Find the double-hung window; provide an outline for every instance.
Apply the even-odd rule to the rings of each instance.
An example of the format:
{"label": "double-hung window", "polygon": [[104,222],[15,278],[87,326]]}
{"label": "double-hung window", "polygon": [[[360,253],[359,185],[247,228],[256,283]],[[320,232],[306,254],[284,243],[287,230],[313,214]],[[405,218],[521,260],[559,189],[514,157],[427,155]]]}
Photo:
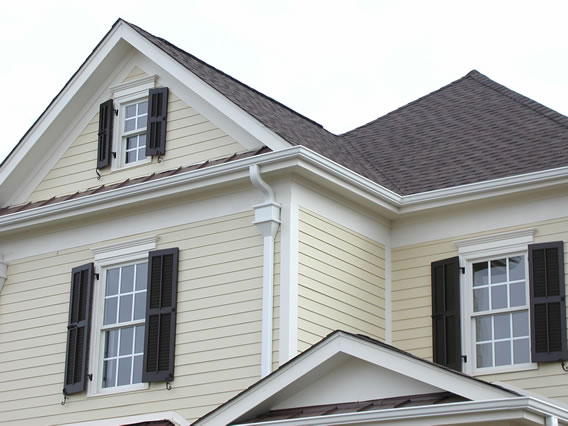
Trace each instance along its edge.
{"label": "double-hung window", "polygon": [[125,82],[111,88],[114,97],[100,104],[99,111],[98,150],[97,155],[97,169],[103,169],[112,165],[112,170],[143,164],[152,161],[152,156],[163,156],[166,152],[166,134],[168,99],[168,87],[155,88],[156,76],[150,76],[138,80]]}
{"label": "double-hung window", "polygon": [[533,244],[534,229],[527,229],[469,239],[455,242],[460,256],[432,262],[432,293],[433,357],[435,362],[471,374],[488,374],[525,369],[537,368],[537,362],[567,360],[568,356],[566,344],[566,327],[564,289],[563,242]]}
{"label": "double-hung window", "polygon": [[146,159],[146,132],[148,112],[148,101],[146,99],[130,103],[122,106],[122,118],[121,122],[122,130],[122,137],[120,150],[124,165],[140,162]]}
{"label": "double-hung window", "polygon": [[112,268],[106,270],[104,285],[104,311],[101,335],[103,355],[101,357],[103,374],[101,384],[102,388],[109,388],[132,385],[142,382],[147,282],[147,262],[141,262]]}
{"label": "double-hung window", "polygon": [[174,377],[175,333],[176,317],[178,248],[155,250],[156,238],[151,237],[93,249],[95,262],[73,268],[71,285],[67,339],[64,392],[69,395],[87,390],[89,395],[106,394],[147,388],[150,382],[170,382]]}
{"label": "double-hung window", "polygon": [[471,351],[475,362],[474,371],[495,367],[514,366],[530,366],[529,299],[527,280],[528,270],[525,253],[479,261],[468,262],[466,276],[471,286],[466,286],[472,297],[466,297],[466,303],[471,304],[466,308],[470,315],[470,325],[473,336],[472,340],[475,346]]}

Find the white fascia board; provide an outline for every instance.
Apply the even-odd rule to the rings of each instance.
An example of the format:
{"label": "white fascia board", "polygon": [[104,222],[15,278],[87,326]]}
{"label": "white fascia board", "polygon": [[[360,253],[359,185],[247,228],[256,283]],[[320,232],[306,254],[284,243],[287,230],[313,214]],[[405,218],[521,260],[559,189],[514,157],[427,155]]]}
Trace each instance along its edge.
{"label": "white fascia board", "polygon": [[237,124],[258,140],[275,151],[287,148],[292,145],[256,119],[200,78],[132,28],[126,24],[121,24],[121,36],[136,49],[156,63],[172,76],[184,84],[218,111]]}
{"label": "white fascia board", "polygon": [[[461,421],[457,419],[456,423],[466,421],[469,423],[520,419],[534,420],[538,425],[544,417],[553,416],[564,422],[568,421],[568,412],[555,406],[547,404],[529,397],[503,399],[455,403],[403,408],[398,408],[368,411],[292,419],[276,420],[254,423],[254,425],[335,425],[340,425],[373,422],[379,423],[402,422],[410,422],[416,419],[424,420],[424,424],[455,423],[449,419],[457,416],[462,417]],[[245,423],[240,423],[239,426],[249,426]]]}
{"label": "white fascia board", "polygon": [[314,350],[310,350],[301,354],[289,361],[282,367],[263,379],[263,382],[245,391],[228,402],[222,405],[217,411],[212,413],[203,419],[194,423],[194,425],[208,425],[229,424],[239,417],[265,402],[287,386],[295,381],[300,379],[306,374],[333,356],[340,352],[340,345],[337,338],[343,335],[338,333],[335,337],[319,343],[319,347]]}
{"label": "white fascia board", "polygon": [[76,94],[91,75],[120,40],[119,29],[119,25],[113,28],[72,78],[65,86],[45,112],[41,115],[25,137],[17,145],[12,153],[0,169],[0,186],[15,168],[19,165],[21,161],[34,145],[37,140],[57,117],[69,102]]}
{"label": "white fascia board", "polygon": [[[350,175],[353,179],[350,186],[351,191],[372,189],[372,182],[362,178],[350,170],[338,165],[332,167],[332,161],[303,147],[298,146],[281,150],[183,173],[102,192],[28,210],[0,216],[0,232],[16,229],[51,221],[142,201],[167,196],[211,186],[245,179],[249,180],[249,165],[256,164],[262,167],[263,174],[279,170],[291,168],[312,168],[313,172],[324,178],[329,179],[337,175],[334,170],[339,170],[342,182]],[[385,201],[375,198],[381,205],[385,205]],[[322,165],[322,171],[317,168]],[[364,185],[359,184],[365,180]]]}
{"label": "white fascia board", "polygon": [[458,203],[534,189],[555,185],[568,183],[568,167],[557,168],[480,182],[463,185],[415,194],[402,196],[400,213],[406,213],[428,209]]}
{"label": "white fascia board", "polygon": [[[291,171],[298,170],[313,175],[318,179],[345,190],[392,214],[400,213],[406,204],[405,198],[342,166],[317,153],[302,146],[296,146],[285,149],[188,172],[128,186],[33,209],[0,216],[0,232],[37,224],[48,221],[141,201],[242,179],[248,179],[248,169],[250,165],[257,164],[262,167],[263,174],[285,170]],[[566,175],[568,180],[568,167],[562,169]],[[548,172],[541,172],[543,176]],[[488,194],[492,189],[488,188]]]}

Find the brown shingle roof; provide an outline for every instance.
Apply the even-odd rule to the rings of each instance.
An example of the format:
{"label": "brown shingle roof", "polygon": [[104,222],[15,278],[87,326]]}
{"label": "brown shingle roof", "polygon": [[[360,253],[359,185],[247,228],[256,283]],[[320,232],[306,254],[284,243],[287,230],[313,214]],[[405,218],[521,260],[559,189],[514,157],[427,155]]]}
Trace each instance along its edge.
{"label": "brown shingle roof", "polygon": [[429,405],[445,404],[468,401],[469,400],[450,392],[439,392],[435,393],[403,396],[370,400],[302,407],[273,410],[268,411],[254,417],[239,421],[238,423],[256,423],[290,419],[299,419],[307,417],[313,417],[351,413],[401,408],[415,407]]}
{"label": "brown shingle roof", "polygon": [[164,40],[151,34],[132,24],[128,24],[134,29],[222,94],[291,144],[303,145],[400,194],[405,195],[554,168],[568,165],[568,118],[491,80],[475,70],[458,80],[434,92],[365,125],[339,136],[331,133],[318,124],[233,78]]}
{"label": "brown shingle roof", "polygon": [[568,118],[491,80],[477,71],[472,71],[464,77],[432,93],[363,126],[341,135],[351,146],[354,153],[388,174],[403,194],[410,194],[560,167],[568,165]]}
{"label": "brown shingle roof", "polygon": [[493,81],[476,71],[472,71],[462,78],[438,90],[365,125],[341,135],[334,135],[315,122],[209,65],[165,40],[155,36],[134,25],[120,19],[112,27],[122,22],[133,29],[268,128],[293,145],[303,145],[401,195],[405,195],[532,172],[568,166],[568,118]]}

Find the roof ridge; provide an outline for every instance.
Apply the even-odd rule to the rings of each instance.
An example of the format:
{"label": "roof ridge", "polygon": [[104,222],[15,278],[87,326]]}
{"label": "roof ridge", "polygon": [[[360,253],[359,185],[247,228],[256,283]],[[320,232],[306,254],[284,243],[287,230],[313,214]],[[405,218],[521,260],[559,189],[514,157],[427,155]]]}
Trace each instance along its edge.
{"label": "roof ridge", "polygon": [[[308,117],[298,112],[275,99],[263,93],[230,75],[190,53],[161,37],[155,35],[141,28],[136,25],[122,19],[119,19],[144,35],[148,35],[155,38],[168,45],[208,67],[230,79],[240,85],[270,101],[279,105],[292,113],[313,124],[331,134],[337,136],[326,129],[323,125]],[[154,44],[159,48],[160,48],[155,42]]]}
{"label": "roof ridge", "polygon": [[469,76],[486,87],[493,90],[502,95],[507,97],[523,106],[564,127],[568,128],[568,117],[542,104],[507,87],[491,79],[485,75],[475,70],[473,70],[466,75]]}
{"label": "roof ridge", "polygon": [[435,90],[391,111],[360,126],[354,128],[337,136],[341,138],[357,130],[361,129],[374,123],[380,120],[384,119],[409,107],[437,93],[447,89],[468,78],[472,76],[473,73],[479,73],[475,70],[472,70],[464,76],[454,81]]}

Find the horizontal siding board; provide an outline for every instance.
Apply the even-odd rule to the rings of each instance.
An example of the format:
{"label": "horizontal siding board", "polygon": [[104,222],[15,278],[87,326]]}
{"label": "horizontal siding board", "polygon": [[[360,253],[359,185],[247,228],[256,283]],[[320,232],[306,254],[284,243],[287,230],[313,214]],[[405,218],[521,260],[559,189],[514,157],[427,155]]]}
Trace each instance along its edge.
{"label": "horizontal siding board", "polygon": [[[378,285],[374,286],[366,284],[364,289],[349,282],[343,281],[332,275],[324,274],[315,269],[310,269],[303,265],[299,266],[299,281],[309,288],[325,288],[325,292],[330,292],[339,297],[345,295],[352,301],[351,304],[357,304],[361,303],[377,307],[384,308],[384,291]],[[373,309],[369,308],[368,311]]]}
{"label": "horizontal siding board", "polygon": [[[19,260],[10,264],[13,271],[0,297],[0,383],[13,385],[13,391],[0,392],[0,417],[4,422],[44,423],[47,417],[53,424],[164,411],[175,409],[180,412],[205,414],[203,407],[224,401],[228,395],[235,395],[260,378],[260,355],[262,292],[262,239],[252,221],[251,211],[166,229],[158,231],[159,248],[180,246],[179,300],[176,345],[176,377],[171,391],[166,391],[163,383],[154,385],[145,391],[86,398],[85,394],[72,395],[64,407],[60,406],[64,366],[69,283],[71,267],[93,260],[90,249],[75,249]],[[146,236],[146,234],[99,243],[103,246]]]}
{"label": "horizontal siding board", "polygon": [[384,249],[368,238],[324,217],[301,207],[301,212],[299,220],[300,230],[303,231],[309,229],[308,227],[314,228],[329,235],[334,238],[338,238],[344,241],[349,241],[355,246],[364,250],[370,253],[376,253],[378,249],[384,256]]}
{"label": "horizontal siding board", "polygon": [[242,152],[246,149],[192,108],[186,104],[170,91],[168,107],[167,144],[168,148],[160,163],[155,161],[136,167],[120,170],[102,170],[102,179],[98,180],[95,172],[97,147],[98,113],[91,120],[29,197],[28,201],[35,201],[68,194],[105,184],[117,183],[129,178],[144,176],[156,172],[230,155],[236,152]]}
{"label": "horizontal siding board", "polygon": [[318,341],[334,330],[341,329],[384,339],[384,248],[376,243],[345,227],[301,207],[299,218],[299,258],[298,275],[299,286],[298,333],[298,349],[302,350]]}
{"label": "horizontal siding board", "polygon": [[[458,251],[453,241],[520,229],[535,228],[535,242],[542,242],[562,240],[568,242],[568,218],[563,218],[538,223],[528,224],[475,234],[470,234],[448,239],[392,249],[393,264],[392,268],[393,332],[393,345],[430,360],[432,355],[431,328],[427,325],[431,323],[430,262],[456,255]],[[562,373],[557,363],[540,363],[537,369],[490,375],[481,375],[480,378],[489,382],[500,381],[549,397],[556,398],[568,402],[568,387],[565,380],[565,373]],[[568,265],[568,257],[565,257],[565,264]]]}

